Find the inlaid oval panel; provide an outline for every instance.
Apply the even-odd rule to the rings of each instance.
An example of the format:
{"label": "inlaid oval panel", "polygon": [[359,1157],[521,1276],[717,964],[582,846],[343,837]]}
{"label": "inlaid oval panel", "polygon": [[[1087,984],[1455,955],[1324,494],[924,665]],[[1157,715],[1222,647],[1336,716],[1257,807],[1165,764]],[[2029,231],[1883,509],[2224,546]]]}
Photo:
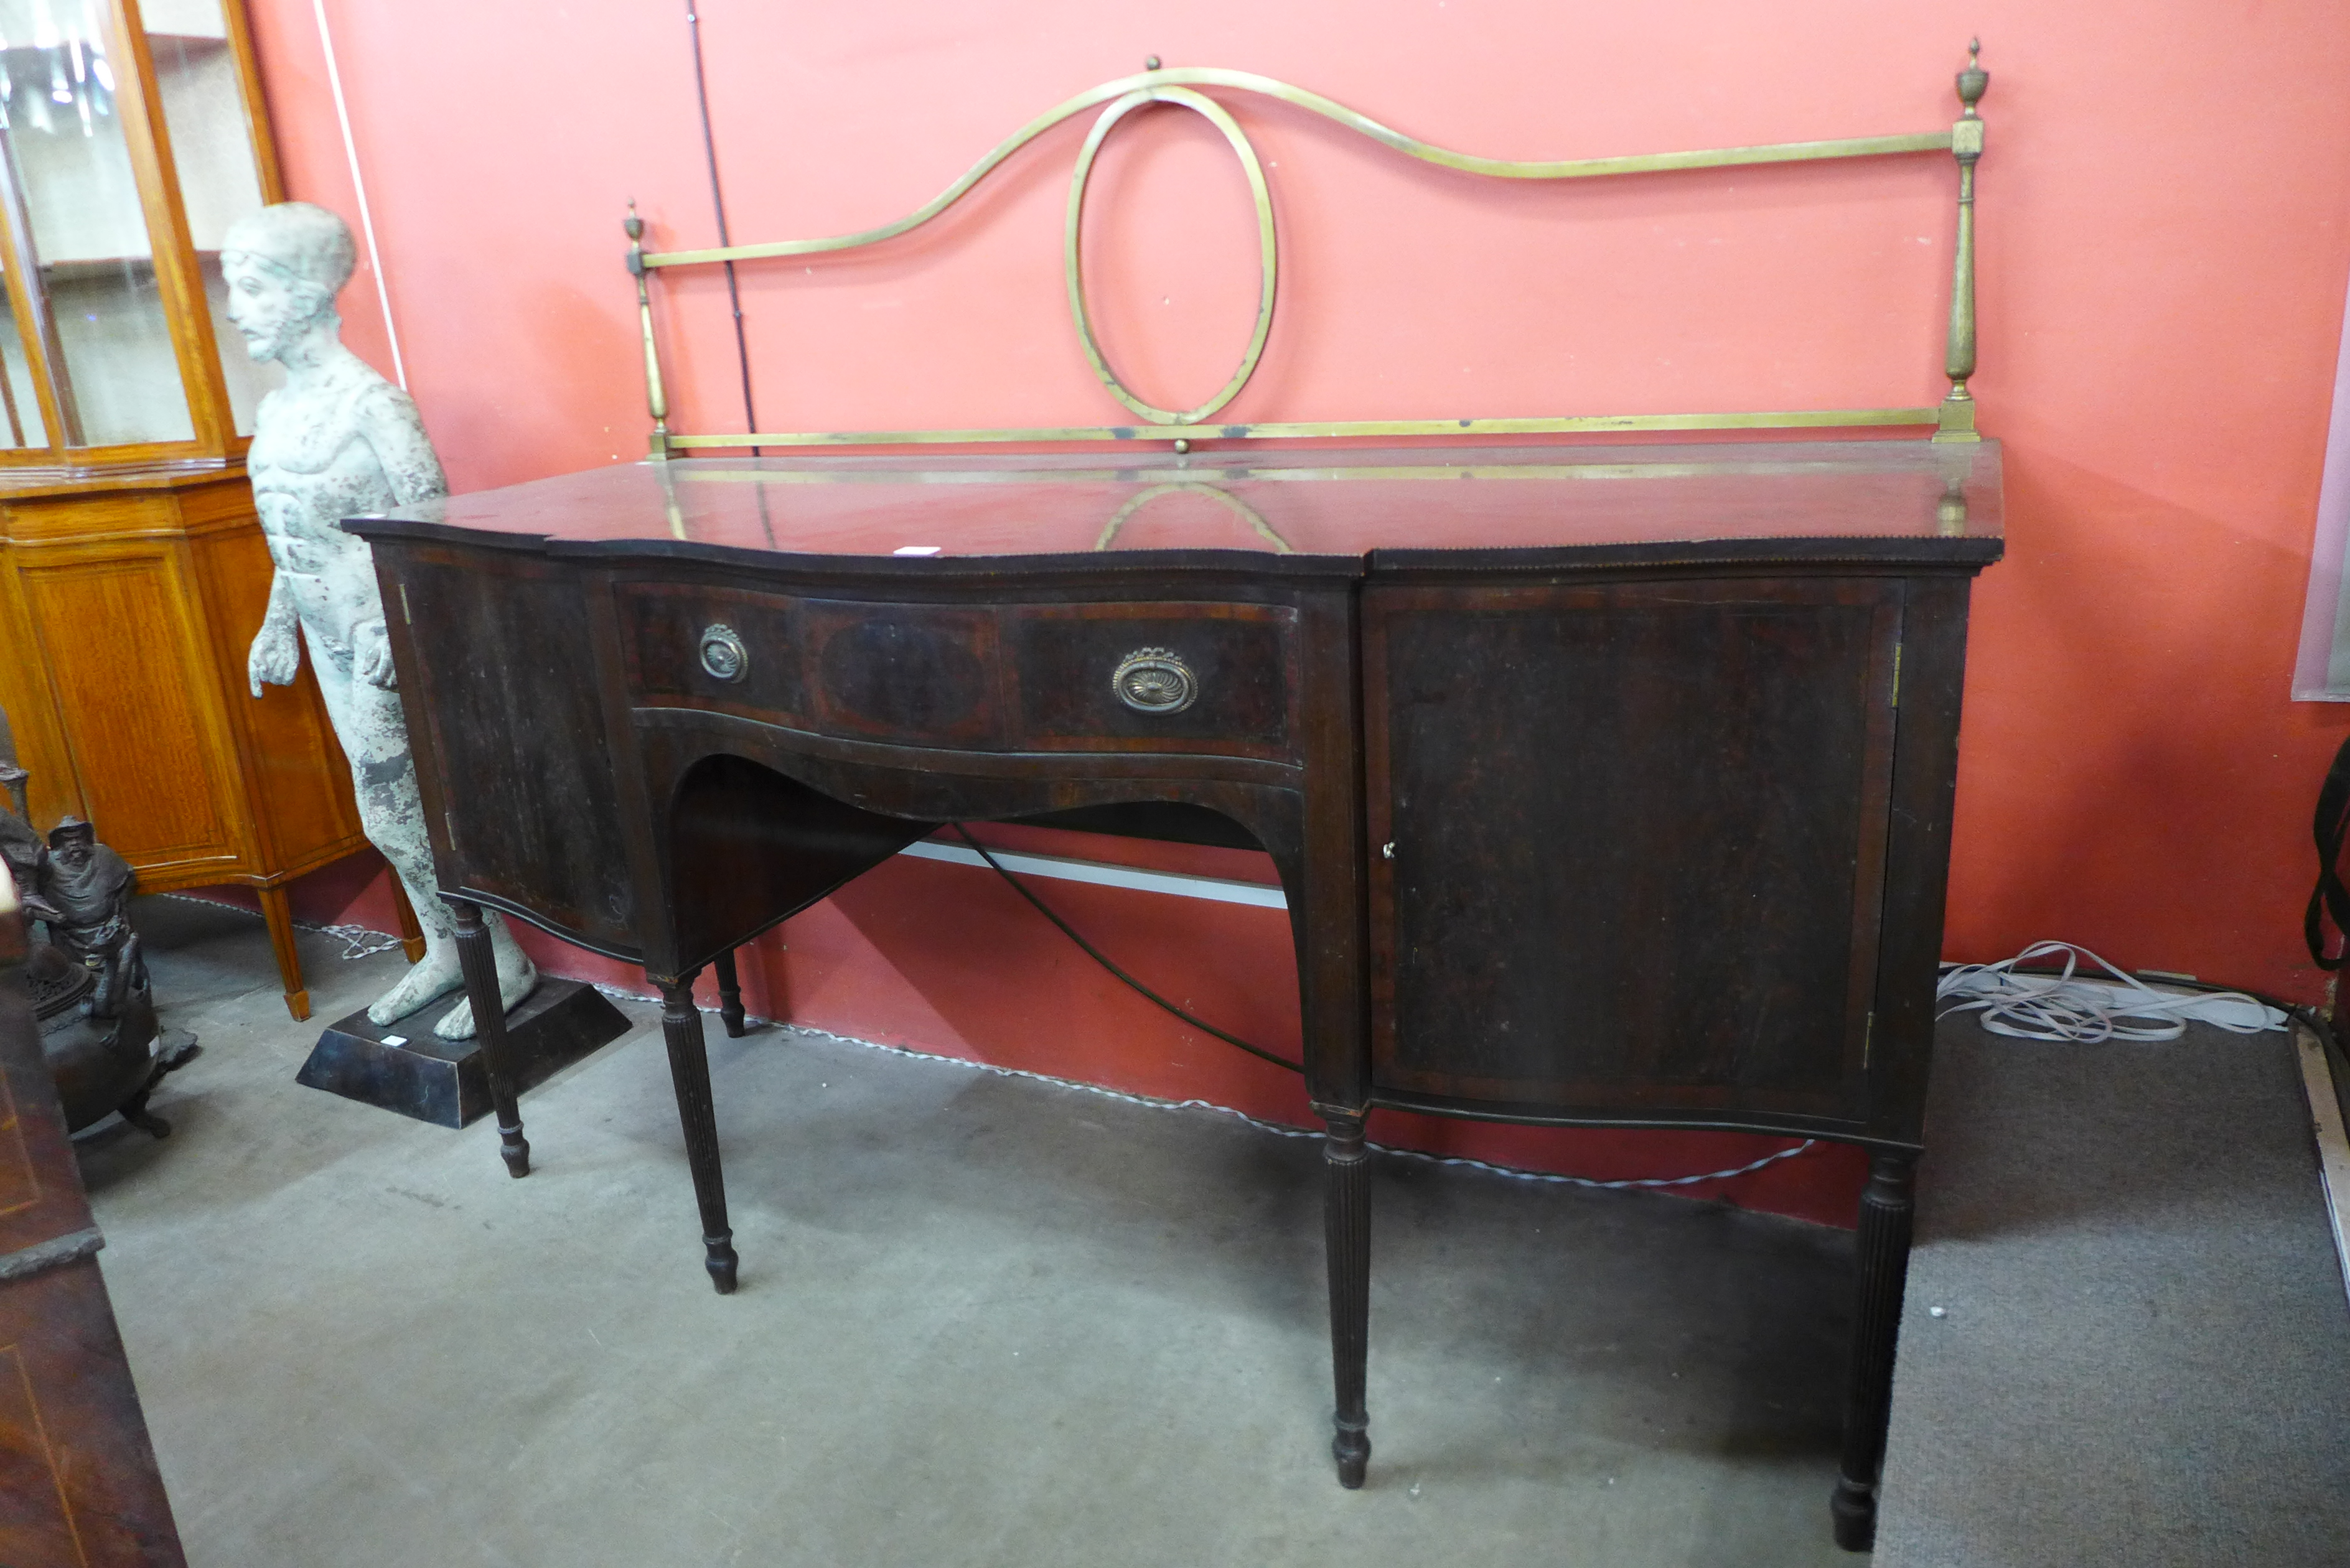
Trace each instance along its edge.
{"label": "inlaid oval panel", "polygon": [[994,740],[998,727],[995,698],[997,648],[993,611],[949,606],[810,600],[805,606],[806,633],[816,679],[816,709],[820,727],[834,733],[930,745],[984,743]]}

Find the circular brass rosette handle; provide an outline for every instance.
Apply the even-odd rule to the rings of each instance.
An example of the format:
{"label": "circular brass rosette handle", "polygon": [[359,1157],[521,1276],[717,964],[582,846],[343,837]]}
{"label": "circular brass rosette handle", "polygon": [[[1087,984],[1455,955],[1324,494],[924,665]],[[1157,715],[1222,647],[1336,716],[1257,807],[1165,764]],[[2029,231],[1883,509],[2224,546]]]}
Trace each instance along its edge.
{"label": "circular brass rosette handle", "polygon": [[731,628],[723,624],[712,624],[703,631],[699,641],[699,655],[702,667],[710,676],[723,681],[740,680],[747,671],[748,651],[740,636]]}
{"label": "circular brass rosette handle", "polygon": [[1160,715],[1182,711],[1191,706],[1199,696],[1199,680],[1190,667],[1172,650],[1145,647],[1129,654],[1118,666],[1112,677],[1112,688],[1118,700],[1129,708],[1147,714]]}

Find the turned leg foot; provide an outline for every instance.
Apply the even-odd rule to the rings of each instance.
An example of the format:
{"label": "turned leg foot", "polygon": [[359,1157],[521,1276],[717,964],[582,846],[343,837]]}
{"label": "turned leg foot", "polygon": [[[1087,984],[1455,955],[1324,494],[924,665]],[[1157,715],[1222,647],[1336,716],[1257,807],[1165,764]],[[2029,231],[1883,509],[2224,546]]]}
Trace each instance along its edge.
{"label": "turned leg foot", "polygon": [[1326,1118],[1326,1226],[1336,1404],[1332,1449],[1341,1486],[1352,1490],[1363,1486],[1370,1449],[1366,1405],[1366,1376],[1368,1279],[1369,1199],[1362,1116],[1329,1116]]}
{"label": "turned leg foot", "polygon": [[729,1037],[739,1038],[744,1035],[746,1017],[741,997],[734,950],[729,949],[721,953],[714,961],[713,967],[720,998],[720,1017]]}
{"label": "turned leg foot", "polygon": [[501,1142],[500,1155],[511,1179],[520,1179],[530,1173],[530,1147],[518,1119],[510,1123],[501,1117],[499,1124]]}
{"label": "turned leg foot", "polygon": [[692,998],[693,972],[671,979],[654,978],[663,999],[662,1025],[702,1224],[705,1251],[705,1266],[719,1294],[732,1293],[736,1287],[738,1262],[728,1221],[702,1018]]}
{"label": "turned leg foot", "polygon": [[455,942],[465,991],[473,1004],[481,1056],[500,1134],[502,1158],[511,1177],[519,1179],[529,1173],[529,1145],[525,1137],[509,1060],[495,949],[479,907],[467,900],[448,898],[455,928]]}
{"label": "turned leg foot", "polygon": [[1835,1542],[1846,1551],[1867,1552],[1874,1544],[1878,1485],[1889,1417],[1890,1395],[1914,1215],[1914,1152],[1874,1153],[1860,1207],[1857,1242],[1858,1277],[1842,1469],[1831,1503]]}
{"label": "turned leg foot", "polygon": [[713,1236],[705,1236],[705,1266],[719,1294],[733,1293],[737,1286],[739,1258],[732,1243],[731,1231]]}

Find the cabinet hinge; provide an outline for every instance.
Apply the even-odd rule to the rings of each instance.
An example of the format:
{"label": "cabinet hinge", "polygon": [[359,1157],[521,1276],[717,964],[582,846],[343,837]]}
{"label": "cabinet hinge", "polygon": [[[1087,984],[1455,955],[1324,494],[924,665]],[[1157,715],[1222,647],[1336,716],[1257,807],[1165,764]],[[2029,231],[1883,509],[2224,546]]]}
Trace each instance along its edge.
{"label": "cabinet hinge", "polygon": [[398,584],[398,589],[403,623],[412,626],[412,617],[411,613],[405,582]]}
{"label": "cabinet hinge", "polygon": [[1898,639],[1893,653],[1892,677],[1889,697],[1889,706],[1898,710],[1899,700],[1901,669],[1903,644]]}
{"label": "cabinet hinge", "polygon": [[1867,1013],[1865,1023],[1862,1066],[1864,1075],[1868,1071],[1873,1045],[1873,1036],[1876,1013],[1872,1011]]}

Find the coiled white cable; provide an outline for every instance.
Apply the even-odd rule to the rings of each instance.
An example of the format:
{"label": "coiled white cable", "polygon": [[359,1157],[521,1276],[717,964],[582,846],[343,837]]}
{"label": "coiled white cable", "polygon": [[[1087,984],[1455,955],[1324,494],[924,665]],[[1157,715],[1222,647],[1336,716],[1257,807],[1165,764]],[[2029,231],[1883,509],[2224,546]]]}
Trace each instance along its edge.
{"label": "coiled white cable", "polygon": [[[1966,1011],[1980,1011],[1981,1027],[1993,1033],[2025,1039],[2090,1044],[2112,1040],[2152,1042],[2178,1038],[2190,1019],[2234,1033],[2248,1033],[2287,1027],[2285,1013],[2241,992],[2163,991],[2121,971],[2091,950],[2063,941],[2042,941],[1999,963],[1955,966],[1942,973],[1937,991],[1940,1018]],[[2020,974],[2016,967],[2063,954],[2063,971],[2054,975]],[[2082,959],[2103,970],[2111,980],[2074,978]]]}

